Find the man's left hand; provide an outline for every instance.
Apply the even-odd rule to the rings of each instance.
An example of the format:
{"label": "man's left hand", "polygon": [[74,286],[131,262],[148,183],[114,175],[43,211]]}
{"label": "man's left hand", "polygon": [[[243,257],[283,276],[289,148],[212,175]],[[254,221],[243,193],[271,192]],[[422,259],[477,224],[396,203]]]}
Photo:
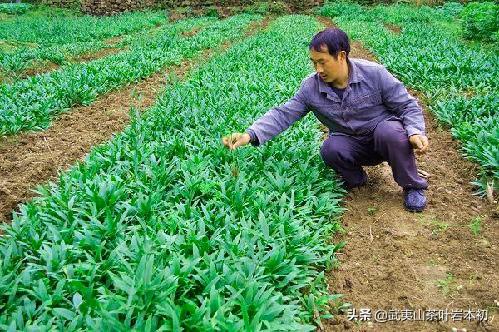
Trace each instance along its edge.
{"label": "man's left hand", "polygon": [[424,154],[427,150],[429,145],[428,139],[427,137],[422,135],[416,134],[417,135],[412,135],[409,137],[409,141],[411,144],[416,153],[420,154]]}

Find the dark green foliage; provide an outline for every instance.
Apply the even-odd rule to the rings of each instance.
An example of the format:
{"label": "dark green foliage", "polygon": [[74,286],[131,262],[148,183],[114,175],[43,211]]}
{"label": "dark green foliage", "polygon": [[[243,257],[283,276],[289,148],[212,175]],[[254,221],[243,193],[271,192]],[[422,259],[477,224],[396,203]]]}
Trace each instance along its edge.
{"label": "dark green foliage", "polygon": [[498,36],[499,26],[499,4],[492,2],[471,2],[466,6],[461,15],[463,27],[463,34],[465,38],[474,40],[495,41],[499,42]]}
{"label": "dark green foliage", "polygon": [[318,14],[324,16],[328,17],[333,18],[340,16],[345,17],[355,17],[359,13],[363,12],[363,8],[359,4],[351,2],[343,1],[333,2],[335,3],[329,2],[323,6],[318,8]]}
{"label": "dark green foliage", "polygon": [[205,12],[205,16],[212,17],[220,18],[219,17],[219,13],[216,7],[215,6],[211,6],[206,8],[205,7],[204,14]]}
{"label": "dark green foliage", "polygon": [[463,12],[464,6],[459,2],[445,2],[441,7],[440,5],[439,11],[444,14],[447,15],[452,18],[458,18],[461,14],[462,10]]}
{"label": "dark green foliage", "polygon": [[21,3],[0,3],[0,13],[13,14],[22,14],[26,12],[31,8],[31,4]]}

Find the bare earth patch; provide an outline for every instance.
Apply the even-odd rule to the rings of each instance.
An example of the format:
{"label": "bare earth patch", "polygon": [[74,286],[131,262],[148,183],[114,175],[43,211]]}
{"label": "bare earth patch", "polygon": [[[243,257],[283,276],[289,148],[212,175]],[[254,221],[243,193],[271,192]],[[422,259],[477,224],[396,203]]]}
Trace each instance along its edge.
{"label": "bare earth patch", "polygon": [[400,26],[393,24],[389,23],[385,23],[384,26],[390,31],[395,34],[400,34],[401,32],[401,30]]}
{"label": "bare earth patch", "polygon": [[[182,79],[193,67],[205,62],[214,55],[223,51],[231,46],[235,42],[226,42],[218,47],[204,51],[194,58],[183,62],[178,66],[172,66],[136,84],[125,87],[102,96],[89,106],[76,107],[70,112],[64,113],[56,119],[48,129],[42,132],[25,133],[15,136],[0,138],[0,222],[11,220],[12,211],[20,204],[35,196],[33,190],[37,185],[46,183],[50,180],[56,180],[57,174],[67,169],[77,161],[83,159],[93,146],[103,143],[111,139],[114,133],[122,131],[129,122],[129,111],[132,106],[144,110],[153,105],[159,92],[164,88],[167,81],[167,74],[173,71],[178,78]],[[241,38],[245,38],[265,28],[272,19],[266,17],[263,21],[252,23]]]}
{"label": "bare earth patch", "polygon": [[97,51],[83,54],[77,57],[71,59],[70,62],[75,63],[82,63],[91,61],[106,57],[121,52],[128,50],[127,46],[123,48],[113,47],[107,47],[109,48],[104,48]]}
{"label": "bare earth patch", "polygon": [[[499,331],[499,320],[497,316],[499,296],[499,284],[497,276],[499,257],[499,217],[497,201],[493,204],[472,195],[473,189],[470,183],[477,173],[477,166],[463,158],[459,151],[459,145],[451,136],[448,130],[443,130],[418,97],[423,106],[430,149],[426,155],[417,157],[418,167],[429,173],[428,208],[422,213],[416,214],[405,211],[403,207],[402,191],[393,179],[391,169],[386,163],[373,167],[365,167],[369,177],[368,185],[349,194],[345,201],[346,212],[343,216],[344,234],[340,234],[333,239],[335,243],[342,241],[348,242],[339,255],[340,267],[327,273],[330,292],[344,294],[343,300],[352,304],[358,313],[361,308],[371,309],[372,316],[371,321],[355,322],[350,321],[346,312],[338,314],[333,320],[324,322],[324,331],[450,331],[454,327],[461,331]],[[446,310],[450,312],[460,310],[488,310],[488,322],[478,323],[474,318],[470,321],[453,321],[450,316],[446,321],[400,321],[381,323],[374,321],[374,313],[378,310]],[[374,57],[357,42],[353,42],[351,56],[375,61]],[[472,232],[472,224],[481,224],[481,229],[475,236]],[[321,19],[322,24],[332,25],[331,21]],[[411,91],[417,98],[419,93]]]}

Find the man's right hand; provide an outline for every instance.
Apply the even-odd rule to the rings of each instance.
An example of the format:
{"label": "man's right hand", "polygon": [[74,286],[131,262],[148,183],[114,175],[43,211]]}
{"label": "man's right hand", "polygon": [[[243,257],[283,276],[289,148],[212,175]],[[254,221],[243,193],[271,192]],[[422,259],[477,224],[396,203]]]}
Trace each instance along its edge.
{"label": "man's right hand", "polygon": [[241,146],[247,145],[250,141],[250,135],[247,133],[234,133],[230,135],[223,137],[222,140],[223,144],[231,150],[233,150]]}

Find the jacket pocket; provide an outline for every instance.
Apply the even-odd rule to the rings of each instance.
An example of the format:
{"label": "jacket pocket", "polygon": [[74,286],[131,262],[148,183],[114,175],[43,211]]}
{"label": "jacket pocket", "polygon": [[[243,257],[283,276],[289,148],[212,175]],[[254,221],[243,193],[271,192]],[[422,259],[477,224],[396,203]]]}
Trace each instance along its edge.
{"label": "jacket pocket", "polygon": [[378,92],[373,92],[375,93],[371,93],[355,97],[349,102],[351,108],[358,110],[373,107],[382,104],[381,94]]}

